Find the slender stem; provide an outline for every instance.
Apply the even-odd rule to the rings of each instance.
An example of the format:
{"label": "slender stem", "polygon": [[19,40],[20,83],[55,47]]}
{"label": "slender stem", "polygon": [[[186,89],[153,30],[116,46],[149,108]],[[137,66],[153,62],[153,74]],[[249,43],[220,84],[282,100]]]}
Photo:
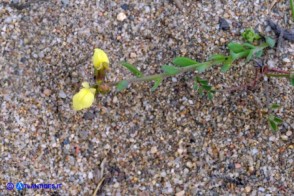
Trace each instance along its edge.
{"label": "slender stem", "polygon": [[268,73],[266,73],[266,76],[271,77],[284,77],[288,78],[289,76],[289,74],[276,74],[272,73],[274,74]]}
{"label": "slender stem", "polygon": [[292,13],[292,18],[294,21],[294,5],[293,0],[290,0],[290,6]]}
{"label": "slender stem", "polygon": [[275,68],[270,68],[266,71],[271,72],[275,72],[277,73],[288,74],[289,76],[290,72],[282,70]]}
{"label": "slender stem", "polygon": [[[136,77],[125,80],[129,83],[138,82],[150,81],[155,80],[159,78],[163,78],[163,79],[168,77],[173,76],[187,72],[192,71],[198,70],[197,69],[197,67],[204,66],[206,65],[208,67],[213,65],[214,63],[215,65],[215,61],[209,61],[207,62],[194,64],[189,66],[183,67],[177,67],[178,71],[178,72],[174,74],[170,74],[166,73],[158,74],[153,75],[145,76],[138,78]],[[114,83],[113,85],[117,84],[118,83]]]}

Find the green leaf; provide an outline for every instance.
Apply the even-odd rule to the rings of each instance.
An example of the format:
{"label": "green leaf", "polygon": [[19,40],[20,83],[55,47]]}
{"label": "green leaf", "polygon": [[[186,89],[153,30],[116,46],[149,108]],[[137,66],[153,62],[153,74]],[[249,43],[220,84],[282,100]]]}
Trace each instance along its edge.
{"label": "green leaf", "polygon": [[163,79],[164,78],[159,78],[153,81],[155,82],[152,88],[151,89],[152,92],[156,90],[159,86]]}
{"label": "green leaf", "polygon": [[251,28],[248,28],[242,33],[242,37],[247,41],[251,43],[255,41],[253,40],[257,40],[261,38],[259,34],[258,33],[254,33],[256,32]]}
{"label": "green leaf", "polygon": [[273,120],[276,124],[280,124],[284,121],[282,119],[275,116]]}
{"label": "green leaf", "polygon": [[273,109],[277,109],[281,107],[279,104],[274,103],[273,105],[272,103],[271,107],[270,105],[271,109],[275,110]]}
{"label": "green leaf", "polygon": [[203,88],[199,88],[198,91],[198,92],[202,97],[203,93]]}
{"label": "green leaf", "polygon": [[208,81],[199,77],[196,77],[196,81],[201,84],[204,85],[208,85]]}
{"label": "green leaf", "polygon": [[172,75],[174,75],[178,73],[179,73],[179,72],[178,68],[177,68],[173,66],[164,65],[163,64],[162,69],[164,72],[165,73]]}
{"label": "green leaf", "polygon": [[245,50],[246,50],[241,44],[233,42],[229,43],[228,46],[229,50],[235,53],[239,53],[244,51]]}
{"label": "green leaf", "polygon": [[266,42],[272,49],[275,45],[276,41],[270,37],[268,35],[266,38],[265,36]]}
{"label": "green leaf", "polygon": [[290,83],[293,87],[294,85],[294,72],[293,72],[291,73],[290,74],[290,79],[289,77],[290,81]]}
{"label": "green leaf", "polygon": [[249,55],[250,51],[251,50],[247,50],[237,53],[230,51],[230,55],[232,56],[233,60],[235,60],[240,58],[247,57]]}
{"label": "green leaf", "polygon": [[209,100],[212,100],[214,95],[212,94],[214,93],[209,92],[207,95]]}
{"label": "green leaf", "polygon": [[212,86],[208,85],[202,85],[202,88],[207,91],[210,91],[212,88]]}
{"label": "green leaf", "polygon": [[122,62],[122,65],[125,67],[136,76],[138,77],[142,77],[143,75],[136,67],[131,64],[130,64],[126,62]]}
{"label": "green leaf", "polygon": [[245,43],[242,45],[250,49],[254,49],[257,48],[253,45],[249,43]]}
{"label": "green leaf", "polygon": [[219,54],[214,54],[216,55],[213,55],[208,59],[211,60],[215,61],[216,64],[221,64],[225,61],[227,57],[223,55]]}
{"label": "green leaf", "polygon": [[199,64],[196,68],[197,69],[199,73],[204,72],[210,65],[207,63],[203,63]]}
{"label": "green leaf", "polygon": [[198,90],[199,89],[199,85],[197,81],[195,81],[193,86],[194,90]]}
{"label": "green leaf", "polygon": [[128,86],[128,81],[124,80],[123,80],[117,84],[117,90],[120,91],[121,91],[127,88]]}
{"label": "green leaf", "polygon": [[269,119],[268,120],[269,125],[273,131],[277,131],[278,130],[278,126],[277,125],[273,120]]}
{"label": "green leaf", "polygon": [[256,52],[255,55],[258,59],[259,58],[263,55],[263,50],[260,50]]}
{"label": "green leaf", "polygon": [[208,59],[211,60],[225,60],[226,58],[226,56],[219,54],[215,54],[213,55]]}
{"label": "green leaf", "polygon": [[254,54],[254,49],[251,49],[249,52],[248,56],[247,54],[246,62],[249,62],[252,58]]}
{"label": "green leaf", "polygon": [[196,62],[196,61],[186,57],[177,57],[175,58],[174,58],[172,63],[176,65],[176,66],[183,67],[189,66],[192,65],[198,64],[198,62]]}
{"label": "green leaf", "polygon": [[230,56],[224,63],[224,64],[221,68],[221,72],[225,72],[228,71],[232,64],[233,60],[232,56],[231,58]]}

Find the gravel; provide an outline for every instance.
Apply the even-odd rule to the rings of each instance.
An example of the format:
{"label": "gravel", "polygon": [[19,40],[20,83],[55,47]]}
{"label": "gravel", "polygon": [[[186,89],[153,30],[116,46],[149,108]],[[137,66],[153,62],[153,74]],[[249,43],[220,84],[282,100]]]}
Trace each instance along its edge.
{"label": "gravel", "polygon": [[[284,119],[279,132],[274,133],[268,128],[263,109],[266,105],[264,86],[252,92],[217,93],[215,99],[211,102],[200,96],[193,89],[193,76],[189,74],[167,79],[154,93],[150,92],[151,83],[135,84],[125,91],[118,93],[113,90],[110,94],[98,96],[92,108],[76,113],[71,108],[71,98],[79,89],[83,81],[93,82],[93,70],[90,57],[94,48],[99,47],[106,51],[111,61],[111,71],[107,77],[108,81],[115,82],[132,75],[118,63],[125,60],[134,63],[145,75],[160,72],[160,66],[171,61],[175,56],[186,56],[201,61],[206,61],[211,54],[227,52],[225,45],[229,42],[241,40],[240,33],[247,27],[253,27],[263,34],[276,36],[266,25],[266,19],[270,18],[286,29],[293,28],[288,1],[278,1],[271,10],[268,1],[220,1],[177,1],[177,5],[170,1],[91,1],[81,0],[21,1],[16,5],[5,0],[0,3],[0,67],[1,73],[0,84],[1,88],[0,97],[1,108],[0,119],[0,167],[1,195],[16,195],[18,190],[7,191],[6,186],[7,182],[42,183],[61,183],[63,188],[55,190],[28,189],[22,192],[26,195],[92,195],[103,178],[103,182],[97,195],[288,195],[294,194],[293,177],[293,132],[294,128],[293,89],[286,80],[270,80],[269,91],[271,103],[279,103],[283,106],[275,113]],[[241,61],[225,74],[220,73],[220,69],[215,67],[204,73],[203,77],[219,88],[234,86],[240,84],[253,75],[252,66]],[[293,59],[294,44],[284,41],[281,50],[267,50],[266,62],[270,61],[272,66],[287,70],[294,68]],[[226,31],[219,30],[219,18],[225,18],[231,28]]]}

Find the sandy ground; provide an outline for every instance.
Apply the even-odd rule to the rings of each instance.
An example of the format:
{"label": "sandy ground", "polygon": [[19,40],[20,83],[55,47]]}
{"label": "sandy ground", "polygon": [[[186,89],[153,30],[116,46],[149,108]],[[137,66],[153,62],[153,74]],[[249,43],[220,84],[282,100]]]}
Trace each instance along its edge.
{"label": "sandy ground", "polygon": [[[294,113],[293,89],[286,80],[271,80],[267,86],[263,85],[255,91],[231,93],[218,93],[212,103],[199,95],[193,90],[193,73],[167,79],[154,93],[150,92],[151,83],[137,84],[119,94],[114,90],[106,96],[99,95],[92,109],[76,112],[71,109],[71,98],[79,89],[83,81],[93,82],[93,70],[90,57],[95,47],[104,49],[109,56],[111,63],[111,71],[106,80],[113,82],[130,77],[130,73],[118,63],[125,60],[133,63],[146,74],[153,74],[160,71],[160,66],[169,62],[176,56],[187,56],[203,62],[214,53],[227,53],[226,43],[241,40],[240,32],[249,26],[255,28],[264,34],[274,36],[273,32],[267,27],[265,20],[270,17],[285,28],[293,28],[288,1],[279,1],[271,8],[269,1],[257,0],[239,1],[227,0],[201,1],[183,0],[181,6],[177,6],[171,1],[94,1],[78,0],[21,1],[22,7],[11,6],[8,0],[2,0],[0,4],[0,68],[1,72],[0,83],[1,88],[0,97],[1,110],[0,117],[0,195],[92,195],[101,180],[105,179],[99,189],[98,195],[294,195],[293,179],[294,159],[293,146]],[[241,61],[225,74],[221,74],[219,66],[212,68],[203,74],[204,78],[220,88],[241,84],[253,75],[252,64]],[[265,56],[265,61],[285,70],[293,68],[294,44],[284,41],[281,51],[269,50]],[[279,103],[283,106],[275,113],[284,119],[279,132],[273,133],[268,127],[263,110],[266,106],[266,87],[271,103]],[[10,182],[14,183],[21,182],[28,184],[37,183],[63,184],[60,189],[46,189],[7,190],[6,185]],[[230,31],[219,31],[219,16],[227,19],[231,27]],[[117,16],[122,12],[127,18],[121,22]]]}

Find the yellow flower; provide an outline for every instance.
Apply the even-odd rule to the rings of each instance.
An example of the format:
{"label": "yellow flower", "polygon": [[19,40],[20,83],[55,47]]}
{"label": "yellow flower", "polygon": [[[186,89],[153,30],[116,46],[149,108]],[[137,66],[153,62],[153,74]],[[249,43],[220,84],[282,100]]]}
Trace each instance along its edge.
{"label": "yellow flower", "polygon": [[104,69],[108,69],[109,67],[109,60],[107,55],[103,50],[95,48],[97,49],[94,50],[94,54],[92,58],[94,67],[98,70]]}
{"label": "yellow flower", "polygon": [[82,84],[83,88],[76,94],[73,97],[73,101],[72,106],[73,104],[73,109],[77,111],[80,110],[91,107],[94,101],[94,98],[96,90],[95,88],[90,88],[89,83],[87,82],[83,82]]}

